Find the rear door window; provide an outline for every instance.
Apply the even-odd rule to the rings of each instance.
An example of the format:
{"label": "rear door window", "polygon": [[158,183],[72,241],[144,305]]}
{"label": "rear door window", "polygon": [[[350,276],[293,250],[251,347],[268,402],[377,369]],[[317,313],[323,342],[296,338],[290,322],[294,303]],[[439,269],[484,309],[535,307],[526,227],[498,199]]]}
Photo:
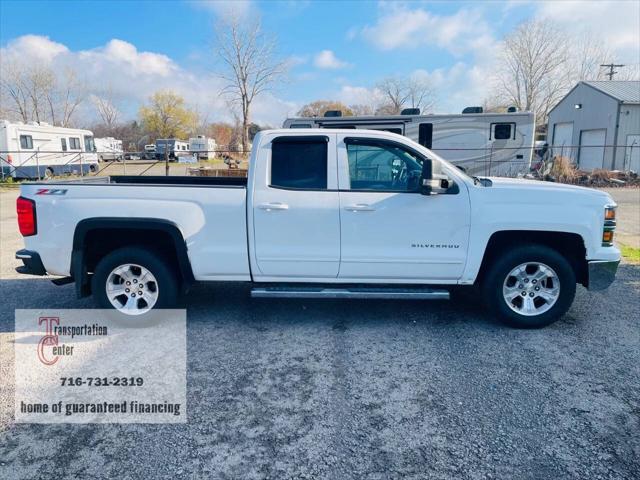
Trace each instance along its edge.
{"label": "rear door window", "polygon": [[279,137],[273,140],[271,156],[271,186],[277,188],[309,190],[327,190],[327,167],[328,137],[320,136],[312,137]]}

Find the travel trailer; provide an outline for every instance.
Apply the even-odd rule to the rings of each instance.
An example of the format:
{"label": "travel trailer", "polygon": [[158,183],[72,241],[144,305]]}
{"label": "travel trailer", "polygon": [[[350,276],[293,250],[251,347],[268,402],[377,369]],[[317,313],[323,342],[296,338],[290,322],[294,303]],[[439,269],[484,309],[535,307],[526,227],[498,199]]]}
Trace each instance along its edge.
{"label": "travel trailer", "polygon": [[124,155],[123,150],[122,140],[119,140],[112,137],[108,137],[104,138],[95,138],[95,146],[99,161],[115,161],[113,160],[121,161]]}
{"label": "travel trailer", "polygon": [[156,159],[161,160],[165,158],[165,147],[168,151],[168,158],[173,160],[177,158],[178,155],[184,154],[188,154],[189,148],[189,143],[181,140],[175,139],[157,139],[155,143],[155,155]]}
{"label": "travel trailer", "polygon": [[383,116],[360,116],[342,117],[340,111],[328,111],[324,117],[290,118],[283,123],[283,128],[327,128],[383,130],[403,135],[432,150],[468,173],[474,175],[513,176],[530,171],[534,137],[534,114],[529,112],[495,113],[482,113],[481,106],[464,110],[472,113],[454,114],[439,114],[419,115],[419,109],[405,109],[401,115]]}
{"label": "travel trailer", "polygon": [[59,127],[42,122],[19,123],[2,120],[0,124],[0,159],[2,177],[10,176],[16,178],[41,178],[54,175],[86,173],[96,171],[98,167],[98,158],[96,154],[93,133],[88,130]]}
{"label": "travel trailer", "polygon": [[189,139],[189,151],[192,153],[196,153],[199,159],[213,159],[215,156],[216,143],[213,138],[209,138],[203,135],[198,135],[197,137],[193,137]]}

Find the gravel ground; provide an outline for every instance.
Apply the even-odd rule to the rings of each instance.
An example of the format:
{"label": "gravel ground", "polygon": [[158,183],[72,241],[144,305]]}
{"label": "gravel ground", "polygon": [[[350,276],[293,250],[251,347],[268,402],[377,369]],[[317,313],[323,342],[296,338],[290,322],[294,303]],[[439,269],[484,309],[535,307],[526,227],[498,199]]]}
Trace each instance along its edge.
{"label": "gravel ground", "polygon": [[522,331],[505,328],[475,306],[479,299],[469,292],[455,302],[251,300],[247,288],[222,284],[198,285],[188,297],[188,423],[183,425],[26,425],[13,423],[13,312],[15,308],[92,308],[91,300],[76,301],[72,285],[57,288],[46,279],[25,279],[14,276],[12,254],[19,244],[10,215],[16,193],[0,193],[2,240],[2,300],[0,307],[0,478],[80,477],[85,478],[265,478],[474,479],[497,478],[537,479],[558,478],[638,479],[640,460],[640,266],[622,265],[616,283],[606,292],[589,293],[579,286],[574,306],[562,320],[544,330]]}

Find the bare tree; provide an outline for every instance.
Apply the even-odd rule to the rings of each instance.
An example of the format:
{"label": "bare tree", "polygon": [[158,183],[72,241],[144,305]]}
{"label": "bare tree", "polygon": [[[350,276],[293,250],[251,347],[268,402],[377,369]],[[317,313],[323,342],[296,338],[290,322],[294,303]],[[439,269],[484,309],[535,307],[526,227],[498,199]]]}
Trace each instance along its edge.
{"label": "bare tree", "polygon": [[376,109],[376,114],[399,114],[404,107],[418,108],[425,110],[433,107],[435,103],[435,95],[430,83],[427,79],[414,76],[409,78],[391,77],[385,78],[376,85],[376,90],[378,90],[382,98],[382,104]]}
{"label": "bare tree", "polygon": [[2,96],[1,101],[4,109],[11,115],[24,122],[30,121],[31,117],[30,97],[22,70],[18,64],[14,62],[7,62],[2,69],[3,71],[0,77],[1,92]]}
{"label": "bare tree", "polygon": [[92,95],[91,99],[101,120],[103,125],[106,127],[107,131],[112,131],[117,124],[120,112],[116,105],[116,97],[110,84],[105,90],[97,94]]}
{"label": "bare tree", "polygon": [[275,42],[263,34],[258,21],[241,23],[237,16],[232,16],[228,21],[217,26],[217,55],[223,66],[223,72],[221,76],[226,84],[222,91],[240,111],[242,126],[241,142],[244,151],[248,148],[249,134],[248,130],[251,116],[251,107],[255,98],[269,89],[277,79],[283,75],[286,63],[275,59]]}
{"label": "bare tree", "polygon": [[516,106],[520,110],[531,111],[535,113],[537,123],[541,124],[545,122],[549,111],[578,81],[604,79],[600,64],[608,62],[612,57],[611,49],[601,40],[588,31],[584,31],[577,34],[562,30],[554,21],[534,19],[522,23],[504,39],[501,61],[494,80],[496,81],[491,103],[495,104]]}
{"label": "bare tree", "polygon": [[49,67],[41,65],[34,66],[16,62],[9,62],[3,65],[3,73],[1,77],[2,96],[3,104],[5,100],[9,105],[6,109],[11,112],[23,122],[34,121],[40,122],[45,121],[63,126],[69,125],[72,117],[84,98],[84,88],[73,70],[69,69],[58,75]]}
{"label": "bare tree", "polygon": [[572,42],[573,47],[568,66],[568,73],[571,84],[583,80],[605,80],[604,73],[600,65],[613,57],[611,49],[599,39],[590,32],[586,31],[577,35]]}
{"label": "bare tree", "polygon": [[73,116],[77,109],[84,100],[86,96],[86,88],[73,69],[67,67],[62,75],[58,77],[57,86],[50,98],[52,122],[56,122],[54,105],[57,104],[58,116],[58,123],[62,126],[69,126]]}
{"label": "bare tree", "polygon": [[376,114],[399,114],[411,95],[405,85],[405,81],[398,77],[390,77],[380,81],[376,86],[376,89],[379,90],[383,98],[382,105],[378,107]]}
{"label": "bare tree", "polygon": [[568,82],[568,77],[563,70],[567,65],[569,53],[566,34],[551,22],[533,19],[522,23],[504,39],[501,63],[497,76],[498,90],[500,96],[505,102],[515,106],[520,110],[533,111],[538,121],[544,121],[550,108],[558,101],[565,92]]}

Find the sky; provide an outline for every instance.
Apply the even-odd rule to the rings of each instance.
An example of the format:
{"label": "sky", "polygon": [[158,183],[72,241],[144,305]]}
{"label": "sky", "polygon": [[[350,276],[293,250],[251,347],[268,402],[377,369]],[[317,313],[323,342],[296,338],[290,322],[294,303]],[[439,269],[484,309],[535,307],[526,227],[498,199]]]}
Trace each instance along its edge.
{"label": "sky", "polygon": [[[529,1],[443,2],[303,1],[171,1],[28,1],[1,0],[0,5],[0,56],[51,64],[55,69],[71,64],[93,92],[112,91],[123,118],[134,118],[140,104],[158,89],[172,89],[183,95],[187,101],[210,121],[231,120],[227,105],[221,94],[220,67],[214,56],[215,45],[214,26],[232,14],[248,19],[260,17],[263,31],[277,40],[277,55],[289,65],[286,79],[256,101],[253,110],[253,121],[277,127],[288,116],[293,116],[303,104],[320,99],[341,101],[347,104],[368,103],[374,94],[375,83],[386,76],[424,77],[433,85],[437,98],[434,110],[439,113],[458,113],[466,106],[481,104],[489,94],[489,78],[494,70],[501,39],[519,23],[530,18],[552,19],[569,32],[587,31],[612,47],[617,63],[640,64],[640,1]],[[80,115],[91,116],[90,108],[86,106]]]}

